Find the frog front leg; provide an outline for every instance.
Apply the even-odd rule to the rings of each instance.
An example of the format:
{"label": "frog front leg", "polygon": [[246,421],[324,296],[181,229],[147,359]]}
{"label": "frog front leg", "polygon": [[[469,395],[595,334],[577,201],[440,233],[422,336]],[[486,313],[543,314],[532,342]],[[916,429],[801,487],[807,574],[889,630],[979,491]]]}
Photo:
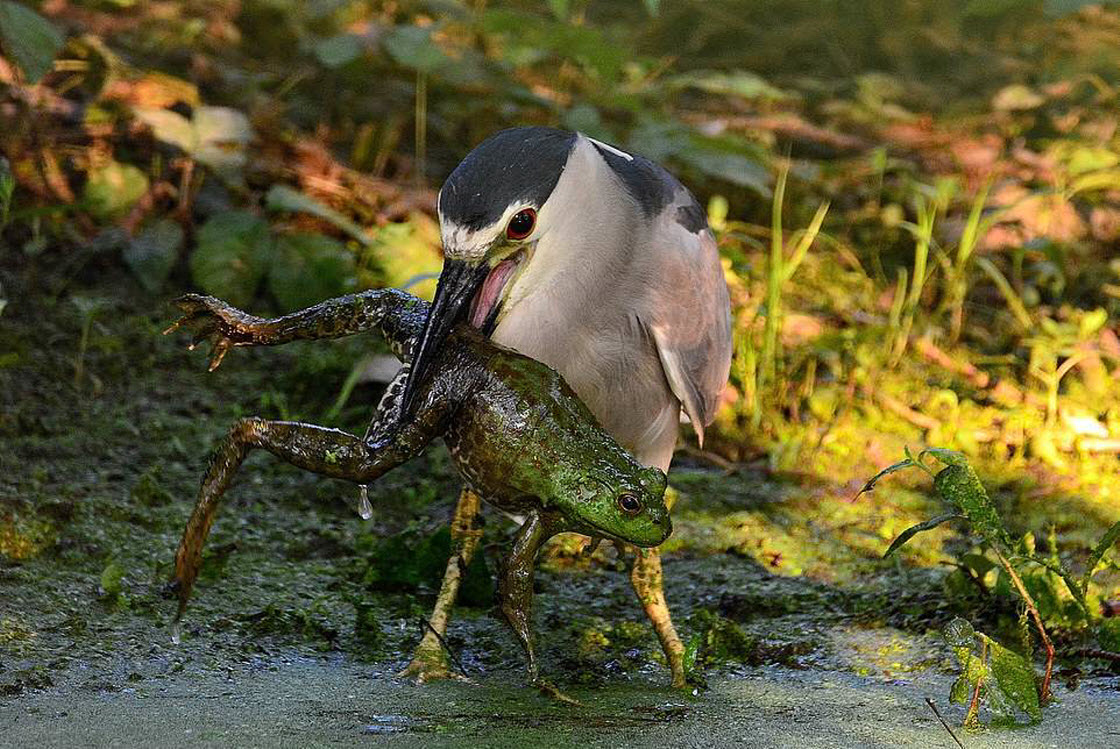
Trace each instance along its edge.
{"label": "frog front leg", "polygon": [[538,510],[529,514],[516,537],[499,584],[500,607],[504,617],[522,646],[526,656],[529,681],[544,693],[561,701],[579,704],[540,677],[532,629],[533,585],[537,555],[543,543],[555,533]]}
{"label": "frog front leg", "polygon": [[221,498],[229,486],[239,466],[252,449],[261,448],[292,464],[325,476],[362,483],[371,482],[393,468],[419,454],[435,435],[435,419],[429,413],[427,418],[419,418],[411,424],[383,434],[368,442],[343,431],[295,422],[269,421],[257,418],[240,419],[213,453],[192,514],[186,526],[176,554],[175,572],[171,585],[180,599],[175,621],[182,616],[200,567],[203,546],[212,524]]}
{"label": "frog front leg", "polygon": [[429,307],[428,303],[398,289],[376,289],[327,300],[308,308],[274,319],[268,319],[251,315],[211,296],[188,294],[174,300],[183,315],[163,332],[167,335],[182,327],[194,333],[191,348],[206,340],[211,342],[210,371],[217,369],[230,348],[240,346],[262,346],[280,345],[293,341],[338,338],[378,329],[399,359],[408,359],[416,339],[422,332]]}

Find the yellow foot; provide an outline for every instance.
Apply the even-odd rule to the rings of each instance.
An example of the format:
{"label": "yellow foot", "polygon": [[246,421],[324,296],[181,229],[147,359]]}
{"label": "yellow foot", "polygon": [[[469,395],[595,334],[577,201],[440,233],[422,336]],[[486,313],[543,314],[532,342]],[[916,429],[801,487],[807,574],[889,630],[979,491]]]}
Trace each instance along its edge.
{"label": "yellow foot", "polygon": [[446,655],[441,648],[431,649],[422,646],[417,648],[412,660],[397,676],[413,679],[416,683],[421,684],[441,680],[454,680],[470,683],[470,679],[457,672],[451,670]]}
{"label": "yellow foot", "polygon": [[556,700],[562,703],[577,706],[582,706],[582,703],[575,699],[570,697],[546,680],[542,679],[538,679],[534,682],[541,694]]}

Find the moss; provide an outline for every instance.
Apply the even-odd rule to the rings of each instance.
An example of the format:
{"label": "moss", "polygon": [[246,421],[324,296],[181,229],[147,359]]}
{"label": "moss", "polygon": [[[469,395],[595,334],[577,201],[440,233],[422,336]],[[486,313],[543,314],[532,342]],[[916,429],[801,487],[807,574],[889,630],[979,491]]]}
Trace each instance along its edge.
{"label": "moss", "polygon": [[0,515],[0,557],[16,561],[22,561],[36,557],[55,542],[57,534],[52,523],[35,517],[29,517],[20,513],[10,512]]}

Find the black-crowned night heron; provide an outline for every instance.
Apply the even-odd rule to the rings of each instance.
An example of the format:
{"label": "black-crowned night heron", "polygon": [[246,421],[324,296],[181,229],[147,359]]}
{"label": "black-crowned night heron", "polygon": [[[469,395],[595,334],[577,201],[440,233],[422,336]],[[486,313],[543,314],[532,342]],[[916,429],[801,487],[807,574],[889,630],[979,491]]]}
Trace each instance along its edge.
{"label": "black-crowned night heron", "polygon": [[[537,127],[503,130],[477,146],[450,175],[439,194],[438,209],[445,258],[432,309],[406,385],[404,410],[408,413],[414,388],[453,326],[464,318],[502,344],[556,368],[612,435],[642,462],[668,470],[676,442],[682,407],[701,440],[728,376],[731,353],[729,298],[715,243],[702,208],[686,188],[659,165],[577,133]],[[463,564],[473,551],[478,532],[472,532],[478,500],[463,492],[453,526],[457,541],[432,622],[433,631],[426,635],[408,672],[423,678],[440,672],[440,642]],[[684,684],[681,643],[673,628],[662,592],[660,558],[655,550],[637,555],[630,577],[665,649],[675,686]]]}

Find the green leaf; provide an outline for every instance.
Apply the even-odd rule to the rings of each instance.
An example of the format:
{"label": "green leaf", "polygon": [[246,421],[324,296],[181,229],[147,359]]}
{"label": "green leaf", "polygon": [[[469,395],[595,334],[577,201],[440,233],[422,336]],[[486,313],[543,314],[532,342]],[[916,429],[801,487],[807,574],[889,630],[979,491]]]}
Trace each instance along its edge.
{"label": "green leaf", "polygon": [[5,53],[11,57],[22,70],[28,83],[36,83],[51,69],[54,59],[64,42],[63,36],[48,20],[24,5],[6,0],[1,0],[0,5],[0,42]]}
{"label": "green leaf", "polygon": [[1120,170],[1111,169],[1102,171],[1093,172],[1079,176],[1073,180],[1070,186],[1071,196],[1083,192],[1090,192],[1094,191],[1120,189]]}
{"label": "green leaf", "polygon": [[84,190],[84,198],[88,205],[91,213],[98,218],[116,218],[126,213],[149,189],[149,180],[145,173],[134,166],[113,161],[104,166],[90,171]]}
{"label": "green leaf", "polygon": [[269,288],[285,312],[307,307],[328,298],[339,296],[352,289],[354,280],[354,258],[341,243],[324,236],[315,234],[292,234],[278,237],[269,272]]}
{"label": "green leaf", "polygon": [[194,152],[197,143],[195,130],[191,121],[176,112],[167,109],[149,108],[136,108],[132,111],[138,119],[151,127],[156,139],[175,146],[190,154]]}
{"label": "green leaf", "polygon": [[1083,8],[1088,6],[1101,4],[1100,0],[1046,0],[1043,4],[1044,12],[1051,17],[1059,17],[1077,12]]}
{"label": "green leaf", "polygon": [[768,184],[770,177],[766,169],[756,161],[742,155],[703,149],[695,149],[680,153],[680,158],[706,175],[720,179],[736,185],[750,189],[762,197],[770,197],[770,189]]}
{"label": "green leaf", "polygon": [[972,648],[976,642],[976,632],[973,626],[965,619],[958,617],[950,621],[942,630],[942,634],[948,644],[954,648]]}
{"label": "green leaf", "polygon": [[857,498],[863,494],[873,491],[878,481],[884,477],[893,473],[912,467],[918,467],[917,463],[908,457],[904,460],[891,465],[885,468],[867,481],[856,497]]}
{"label": "green leaf", "polygon": [[314,53],[319,62],[328,68],[333,69],[340,68],[361,57],[363,50],[361,38],[352,34],[342,34],[321,40],[314,44]]}
{"label": "green leaf", "polygon": [[642,0],[648,14],[652,17],[656,17],[659,15],[661,0]]}
{"label": "green leaf", "polygon": [[167,279],[174,265],[184,238],[183,228],[176,222],[169,219],[161,219],[146,228],[129,243],[123,254],[124,260],[145,290],[151,293],[158,291]]}
{"label": "green leaf", "polygon": [[398,26],[386,35],[383,42],[386,50],[397,63],[422,73],[434,73],[451,61],[433,41],[429,30],[415,26]]}
{"label": "green leaf", "polygon": [[[1000,691],[1018,708],[1028,715],[1034,723],[1042,719],[1034,671],[1029,662],[1020,655],[1004,647],[995,641],[988,639],[992,675]],[[998,703],[992,694],[989,703],[995,712],[1005,712],[996,710]],[[1013,715],[1006,716],[1013,720]]]}
{"label": "green leaf", "polygon": [[112,560],[104,569],[100,577],[100,586],[103,597],[109,599],[115,599],[121,594],[123,587],[122,581],[124,574],[124,569],[117,561]]}
{"label": "green leaf", "polygon": [[1014,111],[1035,109],[1045,103],[1046,99],[1030,88],[1021,84],[1012,84],[1002,89],[993,97],[992,106],[996,111]]}
{"label": "green leaf", "polygon": [[963,674],[955,680],[951,687],[949,698],[950,703],[959,704],[966,704],[970,699],[973,686],[969,681],[966,675]]}
{"label": "green leaf", "polygon": [[1080,175],[1112,168],[1120,164],[1120,156],[1111,150],[1100,147],[1079,146],[1073,149],[1068,160],[1067,169],[1071,175]]}
{"label": "green leaf", "polygon": [[918,533],[930,530],[944,523],[954,519],[964,519],[963,515],[956,513],[947,513],[907,528],[894,539],[883,556],[884,559],[888,557],[904,544],[911,538]]}
{"label": "green leaf", "polygon": [[[973,529],[992,545],[1005,550],[1010,549],[1012,545],[1004,525],[978,477],[966,461],[964,465],[952,464],[941,470],[935,477],[934,484],[938,494],[966,516]],[[948,454],[953,451],[941,451]]]}
{"label": "green leaf", "polygon": [[190,265],[194,282],[208,293],[239,307],[245,306],[252,300],[266,268],[266,261],[271,253],[271,239],[268,224],[255,215],[247,212],[236,211],[215,215],[198,230],[197,249],[191,254]]}
{"label": "green leaf", "polygon": [[1087,591],[1094,570],[1109,550],[1120,541],[1120,521],[1112,525],[1093,549],[1087,562],[1087,566],[1080,587],[1084,595]]}
{"label": "green leaf", "polygon": [[370,235],[359,226],[340,213],[298,190],[286,185],[278,184],[272,186],[266,196],[266,206],[269,210],[286,212],[307,213],[328,222],[363,244],[369,245],[372,241]]}
{"label": "green leaf", "polygon": [[195,109],[192,121],[195,134],[195,145],[193,156],[199,161],[226,177],[233,177],[247,161],[247,148],[254,136],[249,120],[242,112],[231,108],[221,107],[200,106]]}
{"label": "green leaf", "polygon": [[748,71],[739,70],[730,72],[716,71],[695,71],[674,76],[667,81],[667,87],[676,90],[690,88],[721,96],[733,96],[749,100],[759,100],[776,102],[789,100],[794,98],[791,94],[773,86],[759,75]]}
{"label": "green leaf", "polygon": [[415,215],[409,222],[392,223],[378,229],[376,235],[376,250],[387,286],[406,288],[413,294],[421,298],[431,300],[434,296],[436,283],[442,264],[439,248],[439,228],[435,221],[423,215]]}

